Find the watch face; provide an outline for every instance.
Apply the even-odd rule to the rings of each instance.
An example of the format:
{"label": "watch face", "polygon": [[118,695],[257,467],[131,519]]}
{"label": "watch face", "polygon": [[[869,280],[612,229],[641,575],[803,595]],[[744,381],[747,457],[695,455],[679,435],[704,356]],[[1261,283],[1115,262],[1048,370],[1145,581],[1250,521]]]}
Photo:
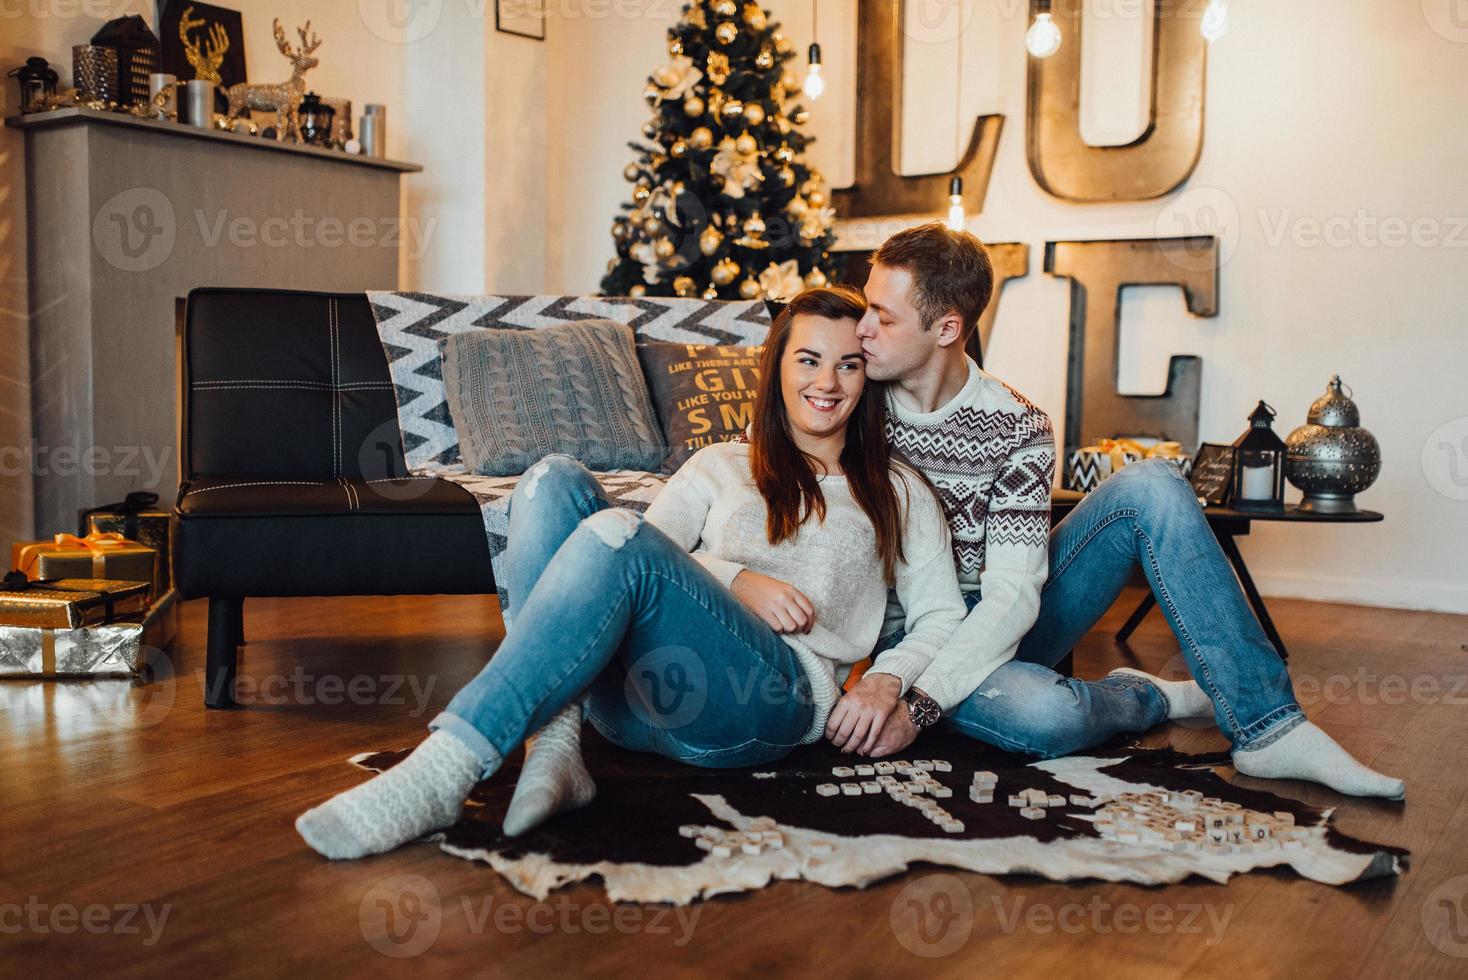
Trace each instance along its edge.
{"label": "watch face", "polygon": [[931,726],[937,722],[941,714],[939,706],[931,697],[921,696],[908,701],[911,719],[917,726],[925,728]]}

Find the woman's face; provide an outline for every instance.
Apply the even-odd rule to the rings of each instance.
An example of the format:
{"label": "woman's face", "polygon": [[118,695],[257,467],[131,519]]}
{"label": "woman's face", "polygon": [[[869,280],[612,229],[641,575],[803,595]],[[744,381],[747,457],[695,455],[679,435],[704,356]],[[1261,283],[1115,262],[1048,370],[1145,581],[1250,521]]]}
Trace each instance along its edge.
{"label": "woman's face", "polygon": [[799,433],[818,438],[842,431],[858,402],[864,387],[865,367],[854,319],[830,319],[816,315],[800,314],[794,317],[780,368],[781,393],[793,434]]}

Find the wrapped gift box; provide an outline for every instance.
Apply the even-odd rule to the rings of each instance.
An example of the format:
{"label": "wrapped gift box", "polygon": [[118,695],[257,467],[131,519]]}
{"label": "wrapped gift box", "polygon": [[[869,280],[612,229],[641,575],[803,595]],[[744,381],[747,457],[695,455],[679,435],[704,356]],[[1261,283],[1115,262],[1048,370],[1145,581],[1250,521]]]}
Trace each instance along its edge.
{"label": "wrapped gift box", "polygon": [[69,534],[58,534],[50,541],[20,542],[13,544],[11,567],[24,573],[32,580],[91,579],[148,583],[150,593],[154,584],[158,554],[153,548],[124,538],[119,534],[107,533],[80,537]]}
{"label": "wrapped gift box", "polygon": [[121,618],[141,616],[149,610],[148,595],[152,583],[82,579],[65,579],[41,582],[27,582],[17,573],[6,575],[4,585],[0,589],[0,626],[69,629],[111,623]]}
{"label": "wrapped gift box", "polygon": [[1177,442],[1158,442],[1148,447],[1133,439],[1102,439],[1095,445],[1082,448],[1072,453],[1067,462],[1067,489],[1090,492],[1103,480],[1128,464],[1146,458],[1163,458],[1172,461],[1186,478],[1191,470],[1192,459]]}
{"label": "wrapped gift box", "polygon": [[178,632],[179,618],[178,590],[170,588],[164,593],[163,597],[151,605],[142,619],[144,629],[142,645],[162,650],[170,647]]}
{"label": "wrapped gift box", "polygon": [[0,626],[0,678],[69,677],[79,676],[134,675],[141,665],[144,627],[140,622],[64,629],[54,629],[17,626]]}
{"label": "wrapped gift box", "polygon": [[156,553],[156,558],[151,597],[155,602],[161,599],[172,586],[170,540],[170,513],[151,509],[138,512],[126,510],[94,509],[84,513],[81,533],[85,535],[115,534],[153,549]]}

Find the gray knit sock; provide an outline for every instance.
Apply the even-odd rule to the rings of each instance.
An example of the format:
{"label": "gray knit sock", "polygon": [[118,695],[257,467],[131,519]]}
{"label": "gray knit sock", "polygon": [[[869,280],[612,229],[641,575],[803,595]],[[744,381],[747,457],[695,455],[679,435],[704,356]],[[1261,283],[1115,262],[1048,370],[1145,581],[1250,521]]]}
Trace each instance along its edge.
{"label": "gray knit sock", "polygon": [[1303,722],[1264,748],[1233,752],[1234,767],[1243,774],[1263,778],[1284,778],[1314,781],[1346,795],[1384,797],[1395,800],[1405,799],[1405,785],[1402,781],[1377,772],[1361,764],[1319,727],[1309,722]]}
{"label": "gray knit sock", "polygon": [[1196,682],[1190,679],[1185,681],[1170,681],[1134,668],[1116,668],[1107,675],[1116,674],[1141,677],[1158,689],[1168,706],[1168,719],[1173,721],[1214,717],[1214,711],[1212,701]]}
{"label": "gray knit sock", "polygon": [[595,797],[595,784],[585,767],[580,751],[581,705],[574,701],[559,712],[526,743],[526,759],[503,823],[504,833],[514,836],[533,828],[556,813],[586,805]]}
{"label": "gray knit sock", "polygon": [[388,851],[455,822],[468,793],[481,778],[481,763],[463,742],[448,732],[436,731],[394,767],[300,815],[294,826],[311,848],[331,859],[357,858]]}

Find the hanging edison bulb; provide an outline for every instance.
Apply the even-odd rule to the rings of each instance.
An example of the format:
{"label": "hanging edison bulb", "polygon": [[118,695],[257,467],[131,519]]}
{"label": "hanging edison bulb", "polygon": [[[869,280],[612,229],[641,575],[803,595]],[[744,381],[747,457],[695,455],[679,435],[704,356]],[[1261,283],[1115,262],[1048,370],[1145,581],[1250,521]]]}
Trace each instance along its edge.
{"label": "hanging edison bulb", "polygon": [[1053,22],[1052,15],[1047,9],[1038,13],[1026,34],[1025,40],[1026,48],[1032,56],[1042,59],[1052,56],[1061,46],[1062,36],[1059,27]]}
{"label": "hanging edison bulb", "polygon": [[955,176],[950,180],[949,195],[949,204],[946,223],[949,228],[956,231],[964,230],[966,223],[966,217],[962,194],[962,176]]}
{"label": "hanging edison bulb", "polygon": [[809,62],[807,75],[803,86],[803,90],[806,96],[813,100],[819,99],[825,90],[825,81],[821,74],[822,64],[820,44],[812,43],[808,50],[808,58]]}
{"label": "hanging edison bulb", "polygon": [[1219,40],[1226,32],[1228,12],[1227,7],[1227,0],[1210,0],[1200,20],[1200,31],[1205,40],[1212,42]]}

